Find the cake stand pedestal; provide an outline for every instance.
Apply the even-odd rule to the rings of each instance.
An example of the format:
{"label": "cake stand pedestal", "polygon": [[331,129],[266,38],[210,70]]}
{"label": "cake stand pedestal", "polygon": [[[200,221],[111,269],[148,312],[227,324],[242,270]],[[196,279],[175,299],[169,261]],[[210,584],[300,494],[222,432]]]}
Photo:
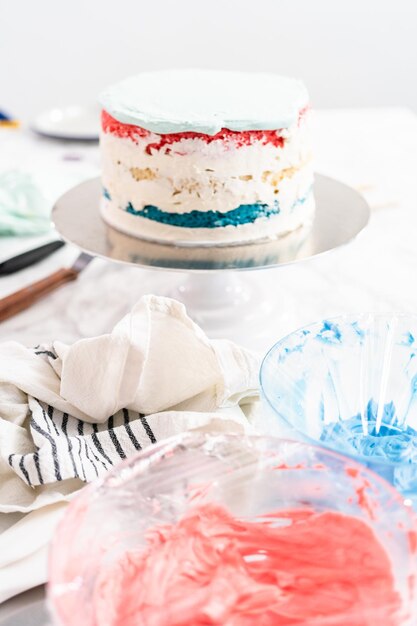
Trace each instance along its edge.
{"label": "cake stand pedestal", "polygon": [[252,334],[262,328],[262,321],[269,317],[273,310],[273,306],[262,287],[240,277],[230,271],[219,274],[215,272],[196,275],[190,274],[167,295],[181,301],[186,307],[188,313],[195,322],[204,329],[207,335],[212,338],[228,338],[239,341],[241,336],[248,332]]}
{"label": "cake stand pedestal", "polygon": [[317,175],[314,188],[317,209],[312,227],[303,227],[280,238],[229,245],[174,245],[135,238],[106,225],[100,215],[101,182],[99,178],[85,182],[69,191],[58,200],[52,212],[53,221],[62,238],[90,254],[113,261],[163,271],[183,272],[184,279],[173,288],[161,288],[156,273],[154,291],[175,298],[184,303],[190,316],[213,338],[229,338],[247,345],[267,328],[269,315],[283,315],[288,309],[286,301],[280,301],[279,310],[260,280],[245,279],[243,273],[268,268],[281,267],[326,253],[351,241],[363,230],[369,221],[370,211],[365,199],[353,189],[331,178]]}

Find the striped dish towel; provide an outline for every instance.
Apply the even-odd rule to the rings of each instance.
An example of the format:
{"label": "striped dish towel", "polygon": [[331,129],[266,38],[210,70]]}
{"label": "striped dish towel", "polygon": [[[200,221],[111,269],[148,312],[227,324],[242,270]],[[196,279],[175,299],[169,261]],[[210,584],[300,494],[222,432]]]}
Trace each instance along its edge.
{"label": "striped dish towel", "polygon": [[258,360],[250,353],[227,341],[210,341],[187,316],[183,305],[173,300],[146,295],[111,333],[99,337],[81,340],[70,346],[61,343],[29,349],[15,342],[0,344],[0,602],[14,594],[45,581],[47,544],[66,504],[84,484],[101,476],[120,461],[164,438],[192,429],[243,432],[252,431],[247,416],[257,396]]}
{"label": "striped dish towel", "polygon": [[174,412],[165,412],[147,417],[137,412],[123,409],[101,424],[86,422],[71,416],[34,398],[28,397],[28,403],[31,414],[28,426],[30,436],[33,443],[33,451],[24,453],[11,452],[8,457],[8,463],[15,473],[29,486],[33,487],[76,478],[86,482],[90,482],[106,473],[111,467],[136,452],[159,440],[186,430],[208,427],[216,422],[215,430],[244,431],[249,429],[243,414],[239,415],[239,411],[209,414],[189,412],[183,414]]}
{"label": "striped dish towel", "polygon": [[34,451],[23,454],[11,453],[8,458],[9,465],[23,481],[32,487],[75,478],[89,482],[102,475],[114,465],[139,450],[157,441],[156,437],[145,416],[125,409],[112,416],[103,424],[91,424],[75,418],[33,398],[29,398],[29,406],[31,413],[29,424],[29,430],[33,443]]}

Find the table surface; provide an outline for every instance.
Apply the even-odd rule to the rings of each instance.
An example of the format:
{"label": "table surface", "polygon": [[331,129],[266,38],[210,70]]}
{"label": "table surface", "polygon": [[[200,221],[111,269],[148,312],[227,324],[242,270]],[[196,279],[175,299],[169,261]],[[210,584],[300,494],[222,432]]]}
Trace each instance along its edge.
{"label": "table surface", "polygon": [[[317,171],[339,179],[362,192],[372,207],[372,218],[367,230],[349,246],[305,263],[248,274],[245,280],[263,284],[274,311],[267,333],[257,348],[264,350],[284,334],[314,320],[344,313],[401,311],[417,313],[417,291],[414,287],[417,262],[417,117],[405,108],[334,110],[315,112],[313,127]],[[63,287],[25,312],[0,325],[0,340],[17,340],[29,346],[58,339],[67,342],[109,331],[144,293],[165,294],[184,278],[181,274],[138,269],[96,259],[84,271],[76,282]],[[98,146],[59,142],[38,137],[24,129],[20,131],[7,131],[5,148],[0,153],[0,169],[20,168],[32,172],[51,202],[72,185],[99,174]],[[0,280],[0,298],[75,260],[77,249],[68,246],[35,266]],[[31,626],[15,613],[24,602],[34,603],[33,615],[41,619],[42,609],[38,602],[40,591],[36,590],[21,598],[4,603],[0,609],[0,625]],[[0,243],[0,260],[54,236],[50,234],[41,238],[3,238]]]}

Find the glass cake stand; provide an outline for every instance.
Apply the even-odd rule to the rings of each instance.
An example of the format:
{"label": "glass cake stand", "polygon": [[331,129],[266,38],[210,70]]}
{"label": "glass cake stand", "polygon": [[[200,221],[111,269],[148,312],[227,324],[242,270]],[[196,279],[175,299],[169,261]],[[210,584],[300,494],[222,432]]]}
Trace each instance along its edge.
{"label": "glass cake stand", "polygon": [[[313,224],[310,228],[301,227],[297,230],[281,237],[227,245],[170,243],[166,244],[130,236],[107,225],[100,215],[99,206],[102,193],[101,180],[97,178],[83,183],[70,190],[59,199],[53,209],[52,218],[56,229],[63,238],[89,254],[113,261],[137,266],[142,268],[181,272],[183,277],[175,287],[160,288],[156,291],[177,299],[184,303],[190,316],[212,337],[225,337],[248,344],[244,339],[257,328],[264,329],[266,318],[276,311],[261,281],[242,277],[243,271],[282,267],[326,253],[351,241],[364,229],[369,220],[370,210],[364,198],[357,192],[343,183],[321,175],[316,175],[314,190],[317,208]],[[285,309],[285,301],[281,306],[282,313]],[[154,285],[158,287],[158,276]]]}

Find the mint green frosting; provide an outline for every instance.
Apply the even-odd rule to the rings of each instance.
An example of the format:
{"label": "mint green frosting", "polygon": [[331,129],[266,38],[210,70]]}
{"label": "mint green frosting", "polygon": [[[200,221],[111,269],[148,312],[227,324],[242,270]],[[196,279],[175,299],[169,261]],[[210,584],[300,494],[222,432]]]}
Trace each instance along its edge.
{"label": "mint green frosting", "polygon": [[184,69],[142,73],[111,86],[101,93],[99,100],[104,109],[117,120],[123,123],[137,125],[154,132],[163,134],[190,131],[214,135],[223,128],[239,131],[250,130],[270,130],[287,128],[297,121],[300,110],[308,104],[308,94],[303,82],[294,79],[273,74]]}
{"label": "mint green frosting", "polygon": [[14,170],[0,173],[0,235],[33,235],[46,232],[51,229],[50,212],[50,205],[44,197],[41,191],[28,173]]}

